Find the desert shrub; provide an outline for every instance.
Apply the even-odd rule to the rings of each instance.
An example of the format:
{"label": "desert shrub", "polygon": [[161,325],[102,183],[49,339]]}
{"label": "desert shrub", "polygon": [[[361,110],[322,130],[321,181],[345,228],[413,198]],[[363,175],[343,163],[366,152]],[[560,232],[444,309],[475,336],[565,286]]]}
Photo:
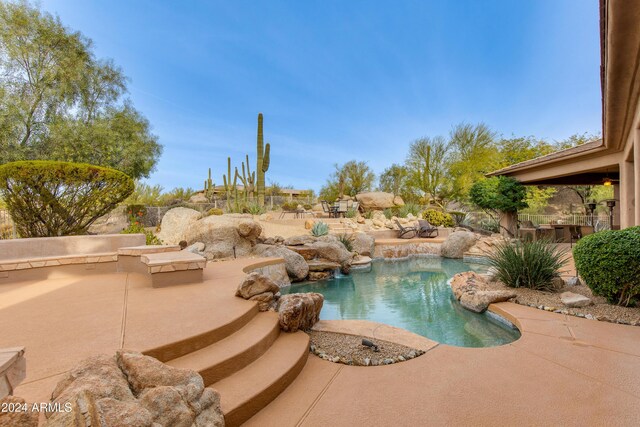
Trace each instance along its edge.
{"label": "desert shrub", "polygon": [[486,231],[493,233],[497,233],[500,232],[500,227],[499,222],[492,218],[482,218],[478,223],[479,228]]}
{"label": "desert shrub", "polygon": [[266,209],[262,207],[256,203],[249,203],[244,207],[243,211],[244,213],[248,213],[254,215],[260,215],[266,212]]}
{"label": "desert shrub", "polygon": [[342,233],[344,234],[339,234],[337,237],[339,242],[341,242],[346,249],[350,252],[354,251],[353,250],[354,237],[352,234]]}
{"label": "desert shrub", "polygon": [[314,236],[319,237],[325,235],[327,235],[329,231],[329,225],[321,221],[319,221],[314,223],[311,230],[311,234]]}
{"label": "desert shrub", "polygon": [[298,203],[294,202],[286,202],[281,205],[282,210],[287,211],[294,211],[297,209],[298,205]]}
{"label": "desert shrub", "polygon": [[394,216],[396,215],[396,209],[392,208],[387,208],[383,210],[383,212],[384,216],[388,219],[390,219]]}
{"label": "desert shrub", "polygon": [[134,221],[125,229],[120,234],[144,234],[146,239],[146,245],[161,245],[163,242],[150,231],[145,229],[143,225],[140,222]]}
{"label": "desert shrub", "polygon": [[365,212],[364,210],[363,217],[366,219],[373,219],[373,210],[366,210]]}
{"label": "desert shrub", "polygon": [[309,211],[313,209],[313,206],[310,204],[304,204],[303,207],[305,210]]}
{"label": "desert shrub", "polygon": [[640,300],[640,227],[634,227],[617,231],[611,230],[603,231],[586,236],[578,241],[573,250],[575,264],[578,273],[595,294],[605,297],[609,302],[620,305],[636,305]]}
{"label": "desert shrub", "polygon": [[346,211],[345,216],[347,218],[356,218],[357,214],[357,210],[352,208]]}
{"label": "desert shrub", "polygon": [[39,237],[84,234],[95,220],[111,211],[134,190],[134,181],[122,172],[112,169],[87,164],[51,161],[21,161],[0,165],[0,192],[14,221],[18,233],[23,237]]}
{"label": "desert shrub", "polygon": [[464,225],[468,215],[467,214],[466,212],[458,211],[450,211],[448,212],[447,212],[452,218],[454,222],[454,226],[457,227]]}
{"label": "desert shrub", "polygon": [[223,215],[223,210],[219,208],[212,208],[207,211],[206,216],[217,215]]}
{"label": "desert shrub", "polygon": [[516,241],[512,243],[507,242],[497,245],[493,253],[488,256],[489,264],[496,270],[495,277],[507,286],[516,288],[523,287],[538,290],[551,290],[553,286],[553,279],[559,276],[559,271],[567,261],[567,250],[560,248],[556,245],[544,240],[532,241]]}
{"label": "desert shrub", "polygon": [[430,223],[435,226],[448,227],[454,227],[454,221],[452,216],[447,213],[433,209],[429,209],[422,212],[422,217]]}
{"label": "desert shrub", "polygon": [[421,209],[419,205],[411,203],[407,203],[397,209],[397,216],[399,217],[406,218],[410,213],[414,216],[419,216],[420,212]]}

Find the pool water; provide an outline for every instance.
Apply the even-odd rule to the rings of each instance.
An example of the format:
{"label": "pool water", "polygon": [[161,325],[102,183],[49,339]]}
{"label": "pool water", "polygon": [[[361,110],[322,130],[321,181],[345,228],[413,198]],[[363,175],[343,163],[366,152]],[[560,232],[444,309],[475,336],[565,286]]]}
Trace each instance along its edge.
{"label": "pool water", "polygon": [[519,331],[485,314],[477,314],[464,309],[456,300],[447,282],[454,274],[470,270],[483,271],[485,266],[450,259],[421,257],[398,261],[374,261],[370,270],[363,271],[353,270],[350,275],[340,275],[334,278],[315,282],[305,282],[282,289],[282,293],[317,292],[325,296],[320,318],[326,320],[359,319],[378,322],[402,328],[444,344],[468,347],[488,347],[509,343],[521,337]]}

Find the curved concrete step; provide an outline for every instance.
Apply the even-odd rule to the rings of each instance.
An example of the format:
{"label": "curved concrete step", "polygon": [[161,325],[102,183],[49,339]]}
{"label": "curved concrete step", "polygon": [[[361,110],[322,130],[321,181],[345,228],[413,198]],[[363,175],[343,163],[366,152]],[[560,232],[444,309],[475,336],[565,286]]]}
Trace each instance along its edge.
{"label": "curved concrete step", "polygon": [[265,354],[243,369],[228,377],[215,383],[211,387],[217,390],[221,396],[221,405],[227,426],[238,426],[247,420],[263,408],[280,394],[298,375],[307,361],[309,344],[309,336],[302,331],[294,333],[282,333]]}
{"label": "curved concrete step", "polygon": [[167,362],[168,365],[178,368],[191,369],[196,371],[202,376],[206,386],[225,378],[245,367],[263,355],[278,337],[280,330],[277,313],[271,312],[266,312],[258,314],[241,329],[229,336],[204,348]]}
{"label": "curved concrete step", "polygon": [[234,317],[229,319],[223,324],[214,329],[177,341],[158,347],[144,351],[144,354],[154,357],[159,360],[165,362],[179,358],[209,346],[230,336],[241,329],[255,317],[259,312],[257,304],[246,305],[246,309],[237,313]]}

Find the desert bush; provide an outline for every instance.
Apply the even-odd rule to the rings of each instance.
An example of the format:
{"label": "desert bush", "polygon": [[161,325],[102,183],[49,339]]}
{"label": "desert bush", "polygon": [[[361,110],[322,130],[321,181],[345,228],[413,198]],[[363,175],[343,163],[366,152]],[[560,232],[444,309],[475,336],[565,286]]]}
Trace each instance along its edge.
{"label": "desert bush", "polygon": [[354,236],[351,234],[344,233],[342,234],[337,235],[338,241],[342,243],[345,248],[350,252],[354,251],[353,250]]}
{"label": "desert bush", "polygon": [[217,215],[223,215],[223,210],[219,208],[212,208],[207,211],[206,216]]}
{"label": "desert bush", "polygon": [[484,230],[492,233],[496,233],[500,232],[500,227],[499,222],[492,218],[482,218],[478,223],[479,229]]}
{"label": "desert bush", "polygon": [[422,213],[422,217],[430,223],[435,226],[448,227],[454,227],[454,221],[452,216],[447,213],[433,209],[427,209]]}
{"label": "desert bush", "polygon": [[567,261],[567,250],[560,248],[556,245],[544,240],[532,241],[517,241],[513,243],[507,242],[497,245],[493,253],[488,256],[489,264],[496,270],[495,277],[507,286],[515,288],[524,287],[537,290],[553,290],[553,279],[559,276],[559,271]]}
{"label": "desert bush", "polygon": [[140,222],[134,221],[125,229],[120,234],[144,234],[146,239],[146,245],[161,245],[163,242],[150,231],[145,229],[143,225]]}
{"label": "desert bush", "polygon": [[573,249],[573,253],[577,272],[596,295],[605,297],[609,302],[620,305],[637,305],[640,300],[640,226],[617,231],[611,230],[603,231],[586,236],[578,241]]}
{"label": "desert bush", "polygon": [[319,237],[325,235],[327,235],[329,231],[329,225],[321,221],[317,221],[319,222],[315,222],[311,230],[311,234],[314,236]]}
{"label": "desert bush", "polygon": [[134,188],[133,180],[122,172],[112,169],[87,164],[51,161],[21,161],[0,165],[0,192],[14,221],[18,233],[23,237],[38,237],[85,234],[88,228],[95,220],[109,212],[130,195]]}
{"label": "desert bush", "polygon": [[256,203],[248,203],[243,209],[243,213],[248,213],[254,215],[260,215],[266,212],[266,209],[262,207]]}
{"label": "desert bush", "polygon": [[310,204],[304,204],[303,207],[305,210],[309,211],[313,209],[313,206]]}
{"label": "desert bush", "polygon": [[454,222],[454,226],[457,227],[464,225],[468,215],[467,214],[466,212],[458,211],[450,211],[448,212],[447,212],[452,218]]}
{"label": "desert bush", "polygon": [[387,208],[383,210],[383,212],[384,216],[388,219],[390,219],[394,216],[396,215],[396,209],[392,208]]}
{"label": "desert bush", "polygon": [[298,203],[296,202],[286,202],[281,205],[281,209],[285,211],[294,211],[297,209],[298,205]]}
{"label": "desert bush", "polygon": [[357,214],[357,210],[352,208],[346,211],[345,216],[347,218],[356,218]]}
{"label": "desert bush", "polygon": [[419,205],[411,203],[407,203],[397,209],[397,216],[399,217],[406,218],[410,213],[414,216],[419,216],[420,212],[421,209]]}
{"label": "desert bush", "polygon": [[373,210],[366,210],[365,212],[364,210],[363,217],[366,219],[373,219]]}

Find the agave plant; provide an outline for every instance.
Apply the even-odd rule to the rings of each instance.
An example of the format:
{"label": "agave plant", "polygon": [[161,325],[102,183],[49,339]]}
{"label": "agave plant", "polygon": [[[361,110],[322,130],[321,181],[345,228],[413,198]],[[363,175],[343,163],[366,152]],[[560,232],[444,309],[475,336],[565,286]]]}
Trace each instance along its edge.
{"label": "agave plant", "polygon": [[329,225],[321,221],[314,223],[311,230],[311,234],[316,237],[327,235],[329,231]]}
{"label": "agave plant", "polygon": [[568,258],[566,249],[562,249],[551,242],[544,240],[533,241],[517,241],[513,243],[506,242],[497,246],[495,250],[489,257],[489,263],[495,270],[495,277],[507,286],[515,288],[524,287],[537,290],[553,290],[553,278],[559,277],[560,270],[566,263]]}

